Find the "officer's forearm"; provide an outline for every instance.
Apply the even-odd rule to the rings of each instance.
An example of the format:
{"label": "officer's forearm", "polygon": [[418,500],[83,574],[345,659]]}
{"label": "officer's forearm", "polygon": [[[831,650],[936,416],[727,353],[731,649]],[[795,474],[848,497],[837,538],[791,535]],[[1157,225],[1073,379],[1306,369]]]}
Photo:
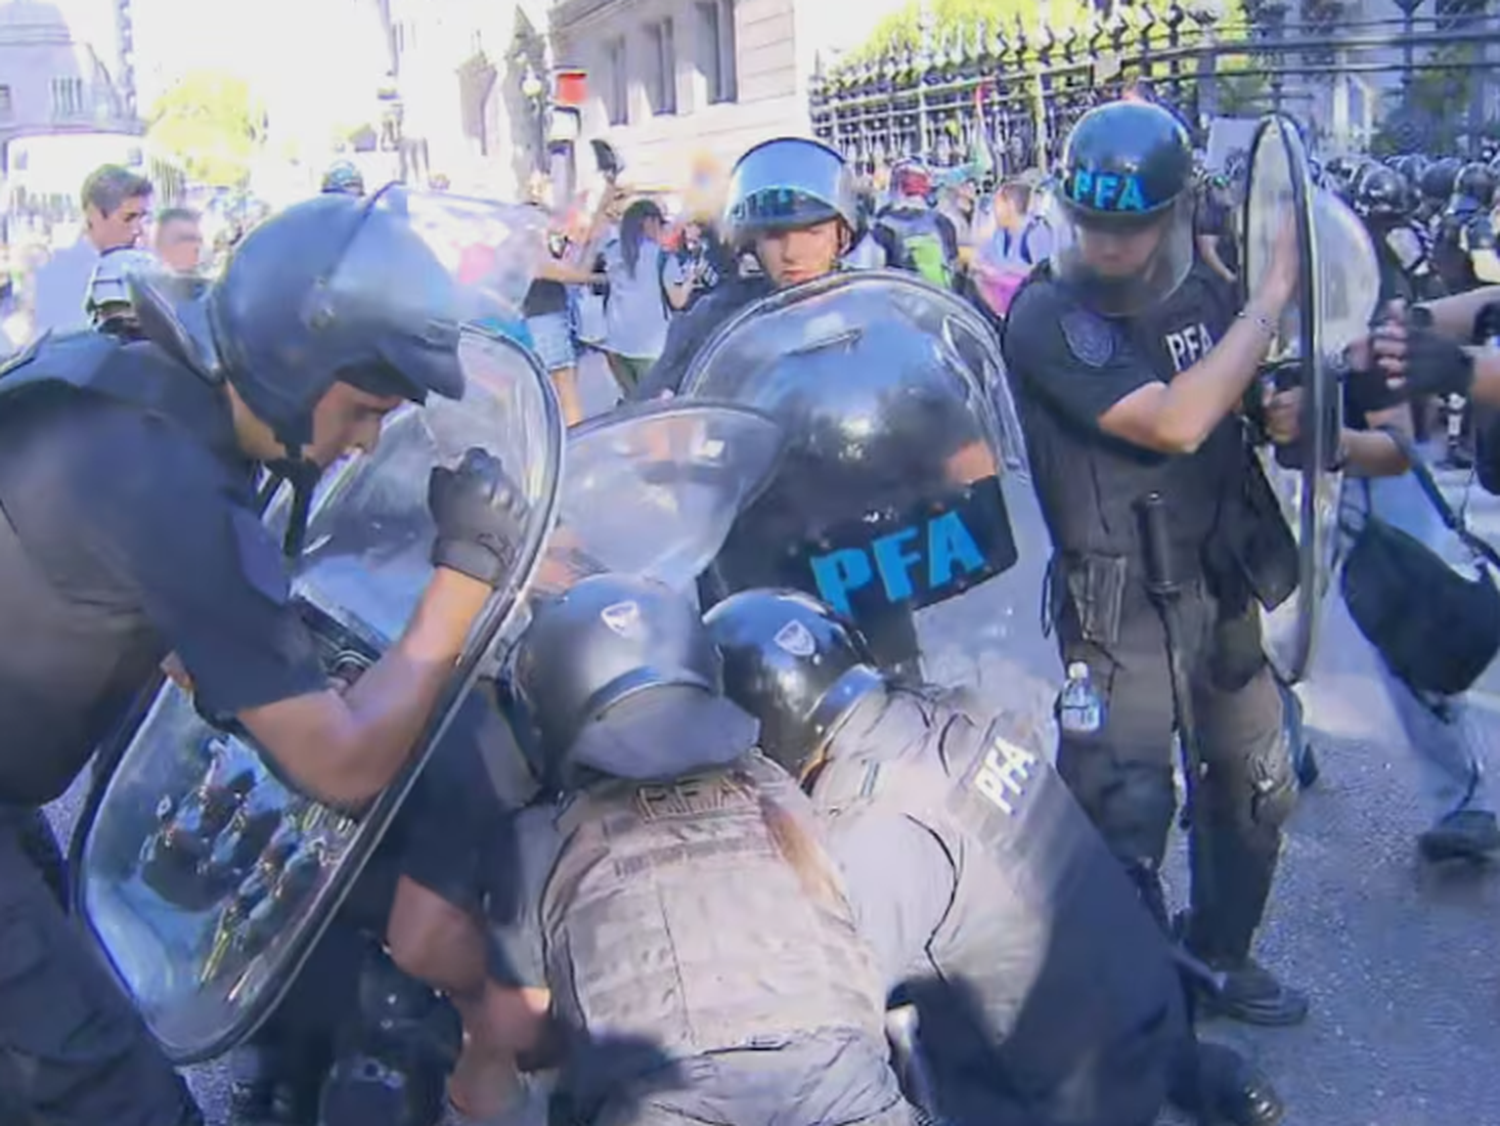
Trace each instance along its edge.
{"label": "officer's forearm", "polygon": [[1433,327],[1447,337],[1460,343],[1467,344],[1471,341],[1475,320],[1484,305],[1500,301],[1500,286],[1488,286],[1465,293],[1421,303],[1433,315]]}
{"label": "officer's forearm", "polygon": [[471,627],[488,599],[490,588],[464,575],[439,568],[398,642],[342,696],[332,692],[312,694],[245,712],[240,717],[250,731],[302,788],[322,800],[344,806],[355,806],[378,794],[403,766],[452,673]]}
{"label": "officer's forearm", "polygon": [[1265,358],[1269,344],[1269,333],[1254,314],[1236,319],[1219,343],[1201,360],[1166,383],[1152,383],[1127,396],[1099,418],[1101,428],[1125,440],[1163,453],[1188,454],[1196,451],[1218,424],[1238,406]]}

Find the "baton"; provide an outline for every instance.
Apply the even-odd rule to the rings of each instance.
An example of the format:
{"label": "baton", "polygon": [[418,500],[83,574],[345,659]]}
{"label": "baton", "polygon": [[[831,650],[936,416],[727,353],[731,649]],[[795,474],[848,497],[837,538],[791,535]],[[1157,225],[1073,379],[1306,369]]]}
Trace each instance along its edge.
{"label": "baton", "polygon": [[[1210,837],[1201,825],[1194,826],[1197,813],[1197,790],[1205,769],[1198,730],[1193,713],[1191,686],[1182,651],[1182,632],[1178,613],[1182,587],[1175,571],[1167,528],[1166,505],[1162,494],[1153,492],[1138,502],[1148,593],[1162,620],[1184,784],[1184,797],[1181,827],[1195,830],[1195,845],[1201,862],[1192,875],[1205,903],[1216,903],[1215,872],[1210,856]],[[1217,992],[1222,990],[1223,979],[1183,950],[1173,950],[1179,968]]]}
{"label": "baton", "polygon": [[1178,613],[1181,585],[1175,574],[1167,529],[1165,501],[1159,493],[1151,493],[1138,503],[1147,579],[1148,592],[1163,622],[1175,718],[1184,776],[1184,822],[1190,824],[1195,812],[1197,785],[1203,774],[1203,763],[1192,706],[1191,688],[1181,649],[1182,637]]}

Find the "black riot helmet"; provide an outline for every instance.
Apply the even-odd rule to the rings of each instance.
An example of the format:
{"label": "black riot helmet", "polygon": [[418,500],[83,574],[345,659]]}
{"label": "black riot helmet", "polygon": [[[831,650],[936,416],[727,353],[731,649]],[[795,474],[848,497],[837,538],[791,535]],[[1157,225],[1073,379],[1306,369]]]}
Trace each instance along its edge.
{"label": "black riot helmet", "polygon": [[1419,186],[1423,176],[1430,164],[1428,158],[1421,154],[1412,153],[1399,156],[1393,161],[1391,166],[1397,171],[1413,186]]}
{"label": "black riot helmet", "polygon": [[1463,166],[1459,171],[1454,182],[1453,195],[1473,201],[1480,208],[1489,208],[1493,202],[1496,185],[1496,177],[1487,164],[1477,162],[1473,162]]}
{"label": "black riot helmet", "polygon": [[[1101,313],[1127,316],[1169,296],[1185,279],[1194,259],[1193,228],[1193,154],[1189,137],[1180,122],[1163,107],[1138,102],[1115,102],[1087,111],[1070,132],[1064,149],[1062,179],[1057,195],[1064,220],[1054,261],[1058,277],[1079,285]],[[1148,229],[1156,231],[1156,242],[1148,260],[1125,276],[1106,271],[1091,248],[1094,243],[1143,235]]]}
{"label": "black riot helmet", "polygon": [[725,690],[729,698],[761,722],[761,750],[796,777],[816,762],[854,706],[873,691],[883,691],[885,684],[861,635],[824,604],[804,593],[788,590],[757,589],[740,592],[713,607],[704,619],[723,657]]}
{"label": "black riot helmet", "polygon": [[464,378],[457,354],[460,322],[466,319],[456,280],[415,228],[405,192],[393,187],[368,200],[333,192],[292,206],[253,229],[236,248],[206,300],[214,347],[227,379],[253,413],[270,427],[295,461],[311,438],[313,409],[336,382],[345,382],[374,394],[423,402],[430,391],[453,399],[462,396]]}
{"label": "black riot helmet", "polygon": [[[617,777],[664,778],[730,760],[753,744],[754,724],[746,741],[732,748],[686,730],[685,708],[718,724],[748,718],[723,700],[721,659],[692,602],[684,595],[650,579],[604,573],[581,580],[556,600],[540,604],[518,647],[514,677],[515,691],[537,728],[544,772],[565,780],[579,766]],[[664,690],[673,690],[675,729],[653,725],[646,713]],[[631,738],[632,726],[652,729],[651,738]],[[612,727],[596,721],[620,718]]]}
{"label": "black riot helmet", "polygon": [[1457,177],[1462,165],[1456,158],[1443,158],[1431,164],[1423,174],[1420,185],[1421,194],[1426,200],[1439,202],[1446,201],[1452,193]]}
{"label": "black riot helmet", "polygon": [[1378,222],[1394,222],[1406,217],[1411,200],[1407,186],[1400,173],[1389,167],[1374,165],[1359,178],[1352,203],[1353,210],[1363,219]]}
{"label": "black riot helmet", "polygon": [[732,170],[725,210],[725,228],[729,239],[736,248],[745,249],[757,235],[810,227],[835,219],[843,221],[853,242],[860,230],[857,186],[852,172],[840,152],[818,141],[799,137],[782,137],[762,142],[742,155]]}

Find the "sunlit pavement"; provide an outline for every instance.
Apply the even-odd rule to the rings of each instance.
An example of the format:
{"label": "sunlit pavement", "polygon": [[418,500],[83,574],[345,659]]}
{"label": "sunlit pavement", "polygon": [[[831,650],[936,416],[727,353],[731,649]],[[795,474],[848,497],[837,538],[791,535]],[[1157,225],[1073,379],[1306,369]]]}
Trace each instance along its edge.
{"label": "sunlit pavement", "polygon": [[[1254,1030],[1220,1021],[1208,1026],[1208,1034],[1241,1047],[1275,1077],[1289,1106],[1288,1123],[1316,1126],[1500,1126],[1500,962],[1496,949],[1500,918],[1500,873],[1467,867],[1429,868],[1416,857],[1415,837],[1429,823],[1410,754],[1374,671],[1374,658],[1338,603],[1330,608],[1314,675],[1302,691],[1323,774],[1291,822],[1282,874],[1260,951],[1266,963],[1311,994],[1315,1006],[1306,1026],[1288,1030]],[[212,1124],[222,1122],[228,1081],[223,1063],[190,1069],[191,1078]],[[582,383],[589,411],[608,409],[614,389],[600,358],[585,360]],[[1500,544],[1500,500],[1472,490],[1470,512],[1478,532]],[[1489,671],[1475,696],[1490,724],[1500,729],[1500,669]],[[949,649],[960,645],[965,618],[942,621],[930,642]],[[77,805],[76,792],[53,809],[65,828]],[[1443,482],[1455,500],[1461,495],[1464,477],[1449,473]],[[1172,878],[1179,897],[1185,885],[1179,847]]]}

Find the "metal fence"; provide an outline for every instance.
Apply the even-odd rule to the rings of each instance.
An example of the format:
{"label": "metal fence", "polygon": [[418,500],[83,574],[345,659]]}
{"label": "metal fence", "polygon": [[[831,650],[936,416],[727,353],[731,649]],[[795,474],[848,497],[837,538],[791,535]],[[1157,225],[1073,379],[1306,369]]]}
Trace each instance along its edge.
{"label": "metal fence", "polygon": [[1068,28],[976,25],[939,31],[925,21],[914,41],[877,55],[818,70],[812,85],[810,110],[815,132],[866,171],[904,156],[920,156],[941,165],[988,159],[1002,173],[1048,164],[1074,121],[1086,110],[1143,82],[1202,139],[1209,122],[1220,116],[1252,116],[1277,108],[1300,118],[1313,142],[1326,153],[1374,147],[1398,151],[1459,151],[1477,154],[1496,127],[1496,81],[1489,72],[1500,59],[1500,21],[1484,10],[1489,0],[1427,0],[1439,6],[1424,14],[1421,0],[1398,0],[1402,16],[1364,20],[1339,0],[1304,0],[1296,11],[1279,2],[1252,1],[1236,17],[1205,7],[1119,6]]}

